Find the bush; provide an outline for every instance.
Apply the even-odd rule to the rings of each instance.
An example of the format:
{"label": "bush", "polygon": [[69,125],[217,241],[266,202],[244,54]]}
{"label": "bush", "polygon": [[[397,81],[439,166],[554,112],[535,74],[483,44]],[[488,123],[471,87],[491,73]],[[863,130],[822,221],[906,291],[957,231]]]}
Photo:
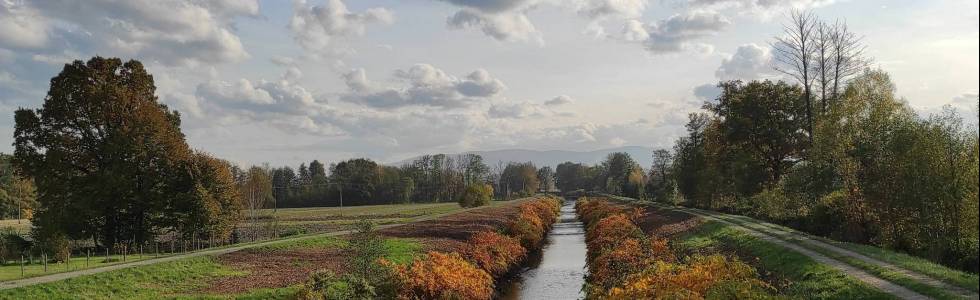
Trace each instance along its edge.
{"label": "bush", "polygon": [[365,220],[361,220],[354,223],[354,233],[352,233],[349,242],[349,248],[352,252],[353,256],[350,262],[351,271],[355,274],[365,278],[371,279],[373,275],[378,273],[379,269],[378,260],[383,257],[386,253],[384,238],[374,231],[374,225],[371,221]]}
{"label": "bush", "polygon": [[375,299],[379,296],[374,286],[365,278],[354,275],[348,274],[341,277],[336,276],[332,271],[322,270],[314,273],[297,294],[297,299],[314,300],[340,300],[355,299],[362,300]]}
{"label": "bush", "polygon": [[428,254],[415,260],[412,264],[406,266],[398,265],[386,261],[382,262],[394,271],[397,288],[397,299],[490,299],[493,294],[493,278],[485,271],[465,260],[456,253],[446,254],[435,252],[429,252]]}
{"label": "bush", "polygon": [[621,286],[610,289],[604,298],[609,299],[660,299],[664,298],[677,299],[703,299],[709,294],[719,296],[735,294],[749,296],[753,298],[767,297],[767,291],[773,289],[762,281],[758,279],[758,275],[752,267],[735,259],[728,259],[721,255],[712,255],[708,256],[694,256],[686,263],[657,262],[652,266],[641,272],[628,277]]}
{"label": "bush", "polygon": [[0,259],[0,263],[6,263],[7,260],[14,259],[19,259],[19,256],[22,255],[31,248],[31,243],[18,234],[17,234],[11,230],[5,230],[5,232],[0,232]]}
{"label": "bush", "polygon": [[525,248],[530,249],[536,249],[543,240],[543,236],[545,232],[545,226],[540,217],[536,214],[535,209],[527,205],[520,205],[520,212],[515,220],[509,224],[507,232],[512,236],[518,239]]}
{"label": "bush", "polygon": [[527,251],[516,239],[493,232],[489,231],[484,231],[476,234],[468,240],[470,243],[464,251],[464,255],[475,262],[478,266],[494,277],[498,277],[504,274],[526,257]]}
{"label": "bush", "polygon": [[52,234],[45,237],[40,243],[50,259],[61,262],[67,260],[70,254],[70,250],[69,239],[63,234]]}
{"label": "bush", "polygon": [[643,233],[625,214],[619,213],[604,218],[596,223],[591,229],[586,232],[586,243],[589,247],[589,258],[594,258],[600,254],[610,249],[619,247],[621,243],[630,239],[642,239],[646,237]]}
{"label": "bush", "polygon": [[473,183],[466,187],[462,196],[460,197],[459,202],[460,206],[466,208],[489,205],[492,199],[493,193],[493,189],[491,185],[483,183]]}

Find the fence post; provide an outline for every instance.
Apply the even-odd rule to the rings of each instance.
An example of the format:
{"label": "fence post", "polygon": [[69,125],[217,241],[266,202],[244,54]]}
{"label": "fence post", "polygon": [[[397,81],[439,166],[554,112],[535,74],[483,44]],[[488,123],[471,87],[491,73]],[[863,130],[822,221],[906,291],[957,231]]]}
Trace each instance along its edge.
{"label": "fence post", "polygon": [[24,258],[23,253],[20,258],[21,276],[24,277],[25,273]]}
{"label": "fence post", "polygon": [[105,249],[105,263],[109,263],[109,249],[107,246]]}
{"label": "fence post", "polygon": [[67,258],[65,262],[66,266],[66,271],[70,271],[71,263],[71,251],[69,250]]}
{"label": "fence post", "polygon": [[87,249],[86,250],[86,263],[85,265],[87,269],[89,266],[90,257],[91,253],[91,249],[89,248]]}
{"label": "fence post", "polygon": [[47,261],[46,252],[42,252],[42,256],[44,271],[46,274],[47,270]]}
{"label": "fence post", "polygon": [[122,261],[125,262],[127,258],[127,245],[123,244],[122,247]]}

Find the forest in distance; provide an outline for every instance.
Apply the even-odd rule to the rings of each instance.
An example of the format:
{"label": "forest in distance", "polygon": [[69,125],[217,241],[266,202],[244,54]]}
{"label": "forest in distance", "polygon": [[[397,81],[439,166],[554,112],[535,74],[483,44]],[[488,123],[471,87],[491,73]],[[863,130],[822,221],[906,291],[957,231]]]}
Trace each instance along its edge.
{"label": "forest in distance", "polygon": [[[794,9],[785,14],[780,32],[771,38],[771,77],[747,79],[719,78],[710,88],[717,92],[686,114],[681,132],[648,152],[649,166],[625,152],[612,152],[596,163],[565,161],[553,166],[534,161],[487,162],[480,154],[425,153],[391,165],[367,154],[331,161],[312,156],[295,166],[253,162],[237,163],[191,144],[186,123],[194,114],[162,100],[161,87],[173,83],[166,73],[151,72],[152,61],[108,56],[74,57],[53,76],[41,104],[13,110],[13,153],[0,153],[0,284],[0,298],[70,298],[76,290],[81,298],[152,298],[365,299],[497,299],[534,282],[520,280],[547,258],[548,247],[565,235],[577,238],[584,266],[573,277],[583,281],[575,292],[587,299],[677,298],[714,299],[963,298],[976,296],[980,249],[980,98],[969,113],[950,106],[924,113],[904,98],[887,64],[875,64],[870,45],[843,20],[828,21],[811,10]],[[493,81],[476,71],[453,85],[464,98],[487,90],[468,85]],[[449,77],[439,73],[412,83],[408,95]],[[125,289],[94,292],[106,281]],[[540,110],[526,114],[533,119],[560,113]],[[350,20],[384,18],[380,10],[377,16],[351,14]],[[84,279],[70,281],[52,277],[55,272]],[[668,25],[648,27],[650,38]],[[409,71],[394,76],[411,82]],[[276,83],[261,83],[287,85],[288,74]],[[344,76],[349,85],[360,77]]]}

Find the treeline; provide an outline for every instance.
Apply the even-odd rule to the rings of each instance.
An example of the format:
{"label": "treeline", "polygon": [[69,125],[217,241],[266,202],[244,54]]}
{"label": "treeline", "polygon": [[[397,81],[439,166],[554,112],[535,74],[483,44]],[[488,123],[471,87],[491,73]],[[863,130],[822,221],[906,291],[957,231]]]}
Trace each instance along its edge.
{"label": "treeline", "polygon": [[448,155],[437,154],[422,156],[412,162],[399,166],[388,166],[363,158],[352,159],[327,165],[317,160],[301,164],[296,168],[288,167],[253,166],[247,170],[233,168],[234,176],[243,188],[242,192],[250,206],[256,208],[288,207],[345,206],[413,203],[458,202],[468,190],[478,189],[483,194],[492,189],[494,198],[503,199],[527,196],[554,186],[554,173],[550,167],[538,168],[531,162],[487,165],[481,156],[474,154]]}
{"label": "treeline", "polygon": [[666,150],[656,151],[654,171],[662,170],[651,196],[662,201],[749,215],[840,240],[870,244],[906,252],[976,273],[978,266],[978,138],[976,128],[966,128],[961,117],[951,110],[925,118],[919,117],[905,101],[896,97],[894,85],[885,71],[866,69],[860,72],[854,70],[865,66],[858,39],[841,23],[827,25],[810,13],[793,13],[783,36],[776,41],[778,69],[796,80],[796,84],[766,81],[720,82],[721,96],[703,106],[706,112],[691,114],[687,126],[687,135],[677,140],[672,153]]}
{"label": "treeline", "polygon": [[597,191],[637,198],[645,197],[649,179],[640,165],[627,153],[618,152],[609,154],[605,160],[599,164],[590,166],[581,163],[567,162],[559,164],[556,168],[555,176],[557,188],[565,193],[572,193],[576,191]]}
{"label": "treeline", "polygon": [[964,128],[961,120],[952,111],[922,119],[903,101],[895,97],[893,84],[883,71],[868,71],[850,82],[841,96],[830,106],[816,115],[813,133],[808,135],[801,113],[801,89],[784,83],[762,82],[729,82],[720,84],[725,90],[715,103],[705,104],[708,113],[692,114],[687,126],[688,134],[676,142],[667,181],[659,184],[654,197],[661,201],[745,214],[840,240],[871,244],[907,252],[949,265],[976,272],[978,261],[978,132]]}

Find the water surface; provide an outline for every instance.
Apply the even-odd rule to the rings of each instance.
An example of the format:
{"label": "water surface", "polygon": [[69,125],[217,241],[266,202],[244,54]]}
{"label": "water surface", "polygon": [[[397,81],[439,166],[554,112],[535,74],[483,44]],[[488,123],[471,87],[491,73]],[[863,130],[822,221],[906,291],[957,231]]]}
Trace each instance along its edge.
{"label": "water surface", "polygon": [[584,281],[586,254],[583,224],[577,220],[574,209],[574,201],[566,200],[561,209],[560,220],[548,234],[548,240],[541,252],[532,254],[527,267],[519,273],[517,277],[510,281],[501,283],[501,299],[583,299],[584,295],[581,290]]}

